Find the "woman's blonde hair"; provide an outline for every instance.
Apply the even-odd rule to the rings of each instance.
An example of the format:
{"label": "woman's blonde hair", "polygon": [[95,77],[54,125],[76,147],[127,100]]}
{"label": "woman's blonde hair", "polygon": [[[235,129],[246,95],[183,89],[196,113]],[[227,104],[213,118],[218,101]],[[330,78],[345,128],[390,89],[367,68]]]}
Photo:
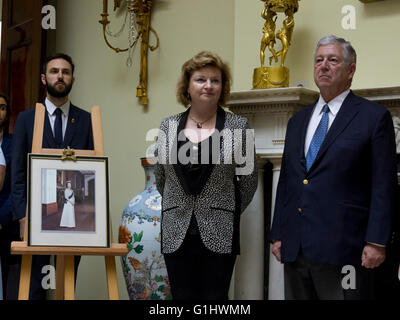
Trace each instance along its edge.
{"label": "woman's blonde hair", "polygon": [[191,101],[190,97],[188,93],[188,89],[191,76],[196,71],[204,67],[208,66],[212,66],[216,67],[221,71],[222,85],[222,89],[219,101],[218,100],[219,105],[224,106],[228,97],[230,93],[231,82],[232,82],[230,69],[228,65],[217,55],[211,52],[207,51],[202,51],[184,63],[181,69],[181,75],[178,82],[177,87],[177,101],[187,107],[190,105]]}

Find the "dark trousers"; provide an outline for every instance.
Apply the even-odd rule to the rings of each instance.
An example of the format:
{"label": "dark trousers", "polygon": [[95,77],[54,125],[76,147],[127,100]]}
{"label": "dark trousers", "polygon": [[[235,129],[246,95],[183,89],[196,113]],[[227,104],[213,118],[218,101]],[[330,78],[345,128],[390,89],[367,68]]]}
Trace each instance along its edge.
{"label": "dark trousers", "polygon": [[172,296],[174,300],[228,300],[228,293],[231,279],[236,258],[235,254],[221,254],[215,253],[207,249],[203,244],[199,235],[192,235],[188,234],[180,248],[175,252],[171,254],[164,254],[164,257],[170,283]]}
{"label": "dark trousers", "polygon": [[[14,221],[9,224],[0,231],[0,252],[2,268],[3,290],[3,300],[17,300],[18,298],[21,263],[21,255],[11,255],[10,250],[12,240],[13,241],[20,241],[19,230],[19,221]],[[42,279],[47,275],[42,273],[42,268],[47,265],[50,265],[50,256],[46,255],[43,256],[35,255],[32,258],[32,262],[30,288],[29,299],[32,300],[45,300],[47,296],[47,290],[43,289],[42,284]],[[75,277],[76,278],[78,268],[81,257],[76,255],[74,261]]]}
{"label": "dark trousers", "polygon": [[373,269],[374,273],[374,292],[376,300],[393,300],[400,301],[400,281],[398,277],[398,272],[400,260],[400,233],[398,224],[396,225],[397,229],[396,232],[393,232],[390,242],[386,245],[386,258],[384,262],[377,268]]}
{"label": "dark trousers", "polygon": [[[306,258],[300,253],[296,261],[284,264],[285,300],[367,300],[373,298],[372,290],[373,278],[372,270],[366,269],[362,267],[354,267],[355,273],[355,288],[346,288],[347,279],[343,278],[351,274],[347,271],[342,274],[342,266],[322,264],[312,262]],[[342,280],[345,282],[343,287]]]}
{"label": "dark trousers", "polygon": [[9,290],[13,291],[13,288],[17,287],[17,284],[11,274],[10,276],[10,268],[12,274],[12,268],[18,261],[18,257],[10,254],[11,241],[19,241],[19,222],[12,222],[0,229],[0,255],[2,267],[3,298],[5,301],[7,298]]}

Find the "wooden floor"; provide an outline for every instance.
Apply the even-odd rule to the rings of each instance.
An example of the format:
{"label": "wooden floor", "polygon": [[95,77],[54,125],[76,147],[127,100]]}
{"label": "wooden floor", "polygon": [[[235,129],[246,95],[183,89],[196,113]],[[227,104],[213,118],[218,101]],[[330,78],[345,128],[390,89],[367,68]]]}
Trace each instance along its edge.
{"label": "wooden floor", "polygon": [[45,215],[42,216],[42,230],[51,231],[76,231],[83,232],[81,231],[91,232],[95,232],[95,221],[94,204],[84,203],[76,203],[75,208],[75,221],[76,227],[74,228],[60,227],[60,224],[62,212],[62,208],[59,208],[57,213],[52,214],[47,216]]}

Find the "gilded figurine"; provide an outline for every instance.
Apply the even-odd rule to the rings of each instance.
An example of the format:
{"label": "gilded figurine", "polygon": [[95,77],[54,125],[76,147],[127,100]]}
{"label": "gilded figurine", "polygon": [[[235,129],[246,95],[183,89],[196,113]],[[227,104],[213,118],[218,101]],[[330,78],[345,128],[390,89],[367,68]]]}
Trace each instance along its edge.
{"label": "gilded figurine", "polygon": [[277,32],[276,37],[281,40],[282,45],[282,49],[278,52],[277,51],[276,57],[282,56],[281,61],[281,65],[283,68],[286,56],[286,55],[291,44],[291,39],[294,27],[294,11],[293,7],[289,7],[285,12],[286,16],[287,16],[285,20],[283,22],[283,27]]}
{"label": "gilded figurine", "polygon": [[261,15],[266,21],[262,31],[264,35],[261,41],[260,54],[261,63],[261,67],[264,67],[265,54],[265,50],[268,45],[268,47],[273,56],[269,58],[269,64],[271,65],[273,57],[277,63],[278,59],[276,53],[274,49],[275,41],[275,36],[276,22],[277,16],[276,12],[272,11],[269,3],[265,2],[265,5]]}
{"label": "gilded figurine", "polygon": [[[285,66],[285,62],[288,51],[291,44],[294,27],[294,15],[299,9],[299,0],[260,0],[264,2],[264,7],[262,11],[261,16],[265,21],[262,31],[263,35],[260,48],[260,57],[261,67],[254,69],[253,80],[253,89],[289,87],[289,69]],[[277,16],[281,12],[286,14],[282,26],[275,35]],[[265,68],[265,50],[267,46],[272,55],[269,58],[269,66]],[[283,47],[277,52],[274,48],[277,39],[279,39]],[[281,61],[280,66],[271,66],[272,62],[278,63],[278,58],[281,57]]]}

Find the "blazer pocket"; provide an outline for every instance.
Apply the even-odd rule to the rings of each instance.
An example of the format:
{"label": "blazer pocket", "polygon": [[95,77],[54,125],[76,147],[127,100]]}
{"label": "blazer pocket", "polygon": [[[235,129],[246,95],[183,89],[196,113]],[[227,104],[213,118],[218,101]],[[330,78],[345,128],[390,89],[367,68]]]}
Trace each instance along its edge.
{"label": "blazer pocket", "polygon": [[362,144],[363,143],[362,140],[356,137],[353,138],[349,137],[344,137],[346,138],[341,138],[341,139],[337,141],[337,145],[343,148],[350,149],[354,149],[359,148]]}
{"label": "blazer pocket", "polygon": [[178,208],[180,206],[174,206],[169,208],[163,209],[162,208],[162,213],[165,213],[174,209]]}
{"label": "blazer pocket", "polygon": [[356,209],[357,211],[361,211],[368,212],[369,210],[369,208],[365,206],[358,204],[357,204],[350,202],[344,201],[343,204],[346,207],[352,209]]}
{"label": "blazer pocket", "polygon": [[231,209],[222,208],[213,206],[209,207],[213,210],[214,210],[224,211],[225,212],[234,214],[236,212],[233,210],[229,210]]}

